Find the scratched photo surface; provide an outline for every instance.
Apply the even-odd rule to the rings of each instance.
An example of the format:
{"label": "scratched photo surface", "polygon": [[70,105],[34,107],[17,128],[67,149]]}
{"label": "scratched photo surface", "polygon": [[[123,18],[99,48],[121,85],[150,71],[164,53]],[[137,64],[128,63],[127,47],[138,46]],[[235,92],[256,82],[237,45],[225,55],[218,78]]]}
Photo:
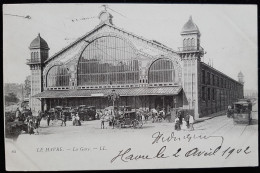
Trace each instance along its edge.
{"label": "scratched photo surface", "polygon": [[140,4],[4,4],[3,9],[3,41],[5,125],[5,161],[7,171],[47,171],[72,170],[160,169],[230,167],[241,167],[258,166],[258,90],[257,61],[257,5],[249,5]]}

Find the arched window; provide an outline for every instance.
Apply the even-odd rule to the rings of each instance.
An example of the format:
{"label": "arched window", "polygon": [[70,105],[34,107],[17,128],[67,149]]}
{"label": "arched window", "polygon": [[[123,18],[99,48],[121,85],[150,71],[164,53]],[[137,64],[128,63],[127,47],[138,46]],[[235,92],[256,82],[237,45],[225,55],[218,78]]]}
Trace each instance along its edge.
{"label": "arched window", "polygon": [[174,66],[172,61],[167,59],[160,59],[158,60],[157,60],[150,66],[148,75],[149,83],[171,83],[175,81],[175,73]]}
{"label": "arched window", "polygon": [[183,46],[186,47],[187,45],[187,40],[185,38],[183,41]]}
{"label": "arched window", "polygon": [[35,60],[36,59],[38,59],[38,52],[36,52]]}
{"label": "arched window", "polygon": [[194,50],[195,48],[195,39],[193,37],[191,40],[191,45]]}
{"label": "arched window", "polygon": [[34,57],[33,55],[34,55],[32,51],[31,54],[31,59],[35,58]]}
{"label": "arched window", "polygon": [[139,71],[138,60],[136,59],[136,55],[133,48],[124,40],[120,38],[111,36],[107,36],[105,37],[101,37],[95,40],[88,45],[83,52],[79,60],[77,69],[78,79],[78,86],[93,85],[99,85],[122,84],[126,84],[139,83]]}
{"label": "arched window", "polygon": [[191,39],[189,37],[187,40],[187,49],[190,50],[191,48]]}
{"label": "arched window", "polygon": [[69,86],[69,74],[67,70],[64,66],[56,66],[52,67],[49,71],[47,75],[47,87],[56,87]]}

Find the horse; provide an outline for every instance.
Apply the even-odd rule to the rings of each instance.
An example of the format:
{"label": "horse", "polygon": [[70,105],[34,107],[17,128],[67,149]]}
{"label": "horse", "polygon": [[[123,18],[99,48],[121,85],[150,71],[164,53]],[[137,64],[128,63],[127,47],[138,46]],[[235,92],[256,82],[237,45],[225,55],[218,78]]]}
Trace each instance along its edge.
{"label": "horse", "polygon": [[157,110],[153,108],[152,110],[151,108],[152,122],[153,123],[158,121],[158,111]]}
{"label": "horse", "polygon": [[104,129],[104,125],[106,121],[107,122],[111,123],[111,124],[114,130],[115,121],[115,117],[111,114],[107,113],[108,114],[105,114],[100,118],[101,122],[101,129]]}
{"label": "horse", "polygon": [[165,114],[164,120],[166,120],[167,118],[168,122],[171,122],[171,113],[169,112]]}
{"label": "horse", "polygon": [[146,117],[144,117],[148,115],[144,112],[144,111],[139,109],[139,111],[138,109],[136,113],[137,117],[136,117],[139,122],[143,123],[143,121],[146,122]]}
{"label": "horse", "polygon": [[26,119],[26,118],[25,114],[20,114],[18,118],[18,121],[20,121],[24,122]]}
{"label": "horse", "polygon": [[159,111],[158,116],[158,121],[161,122],[163,118],[165,121],[166,114],[165,116],[165,112],[166,111],[163,110]]}
{"label": "horse", "polygon": [[34,130],[36,130],[36,133],[39,134],[38,129],[39,126],[37,122],[37,118],[32,116],[30,117],[28,117],[27,122],[28,128],[28,132],[30,135],[35,133]]}
{"label": "horse", "polygon": [[36,115],[36,122],[39,127],[40,125],[40,123],[42,119],[45,115],[45,113],[44,112],[40,112],[39,112],[37,117]]}

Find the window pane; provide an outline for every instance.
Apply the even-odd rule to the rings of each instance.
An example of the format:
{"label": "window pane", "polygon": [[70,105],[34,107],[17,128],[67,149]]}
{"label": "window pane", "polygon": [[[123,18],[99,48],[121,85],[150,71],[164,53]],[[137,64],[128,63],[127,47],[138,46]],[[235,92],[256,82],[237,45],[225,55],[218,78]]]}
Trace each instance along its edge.
{"label": "window pane", "polygon": [[53,67],[49,70],[49,71],[47,75],[47,87],[56,87],[65,86],[69,86],[69,74],[66,68],[62,66],[55,66]]}
{"label": "window pane", "polygon": [[[82,86],[87,85],[99,85],[115,84],[138,83],[139,81],[139,77],[138,60],[135,60],[136,56],[133,49],[125,40],[115,37],[108,36],[110,37],[101,37],[89,44],[82,54],[79,61],[78,68],[78,85]],[[86,76],[90,76],[85,80],[81,80]],[[134,74],[137,73],[136,77]]]}
{"label": "window pane", "polygon": [[160,59],[156,61],[151,65],[151,66],[149,70],[148,79],[149,79],[149,83],[165,83],[174,82],[175,80],[175,73],[174,66],[172,62],[172,61],[165,59]]}

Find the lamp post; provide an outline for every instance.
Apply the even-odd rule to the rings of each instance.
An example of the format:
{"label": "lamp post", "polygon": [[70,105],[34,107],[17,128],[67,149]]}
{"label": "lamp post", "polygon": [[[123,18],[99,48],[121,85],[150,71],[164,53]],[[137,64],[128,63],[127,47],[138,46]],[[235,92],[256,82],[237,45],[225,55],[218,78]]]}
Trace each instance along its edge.
{"label": "lamp post", "polygon": [[120,95],[116,93],[114,89],[112,91],[108,96],[109,100],[111,100],[113,104],[113,108],[115,104],[115,100],[116,101],[119,99]]}

